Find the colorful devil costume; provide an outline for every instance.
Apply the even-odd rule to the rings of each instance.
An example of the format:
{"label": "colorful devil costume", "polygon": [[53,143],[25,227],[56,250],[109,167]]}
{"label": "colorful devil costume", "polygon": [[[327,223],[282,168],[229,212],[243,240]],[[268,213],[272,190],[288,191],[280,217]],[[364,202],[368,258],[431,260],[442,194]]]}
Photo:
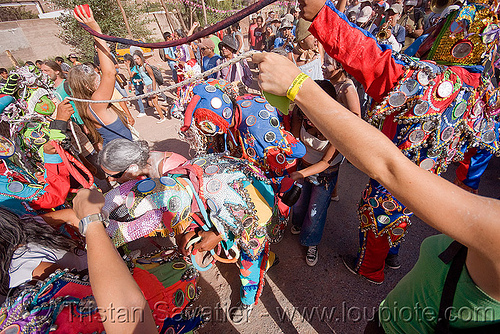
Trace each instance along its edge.
{"label": "colorful devil costume", "polygon": [[[398,54],[393,54],[389,46],[378,44],[372,35],[349,22],[343,14],[337,11],[332,2],[328,0],[311,25],[310,31],[323,45],[326,52],[342,64],[345,70],[363,84],[365,91],[375,100],[375,106],[368,115],[368,121],[377,127],[398,146],[407,157],[423,168],[437,174],[445,170],[449,163],[463,158],[463,153],[472,145],[482,145],[494,152],[498,152],[498,127],[484,111],[480,86],[482,68],[478,66],[461,67],[439,65],[432,61],[420,61]],[[380,282],[384,279],[384,261],[391,247],[399,244],[406,232],[411,213],[374,180],[370,180],[359,206],[360,222],[360,249],[355,270],[372,280]],[[471,4],[462,11],[452,13],[444,23],[443,29],[435,33],[421,45],[421,54],[443,64],[458,65],[474,65],[479,63],[483,54],[492,47],[493,38],[482,39],[480,34],[484,34],[492,29],[493,18],[488,7],[480,4]],[[462,31],[449,38],[447,31],[455,20],[467,25],[469,37]]]}
{"label": "colorful devil costume", "polygon": [[[61,333],[103,333],[104,329],[91,288],[88,276],[84,272],[80,273],[58,270],[46,279],[38,282],[35,286],[24,284],[11,290],[6,300],[0,308],[0,331],[20,333],[40,334],[54,331]],[[194,268],[183,260],[174,249],[165,249],[129,262],[132,275],[147,300],[160,333],[190,333],[202,325],[204,321],[201,315],[186,316],[183,311],[198,297],[200,292],[197,283],[198,274]],[[111,312],[106,316],[112,316]]]}
{"label": "colorful devil costume", "polygon": [[[263,285],[269,251],[267,227],[271,217],[274,200],[274,194],[268,180],[260,170],[244,160],[218,155],[202,156],[171,170],[159,179],[148,179],[137,181],[130,181],[111,191],[106,196],[106,201],[103,211],[109,212],[110,222],[107,230],[116,246],[165,229],[175,234],[181,234],[187,231],[198,229],[215,231],[224,239],[213,252],[214,258],[221,259],[222,253],[234,253],[233,258],[224,262],[233,262],[240,261],[240,275],[242,283],[241,293],[243,304],[253,304],[257,300]],[[202,271],[208,267],[202,268],[194,262],[195,266]]]}
{"label": "colorful devil costume", "polygon": [[275,201],[273,219],[269,227],[269,234],[272,241],[277,242],[282,238],[285,227],[289,218],[289,208],[281,202],[279,194],[286,192],[292,183],[282,183],[283,178],[296,168],[297,159],[303,157],[306,151],[304,145],[291,134],[283,128],[279,112],[264,97],[248,94],[231,99],[227,93],[227,82],[223,80],[209,80],[195,86],[192,91],[193,95],[186,109],[184,125],[181,129],[185,134],[185,138],[195,138],[199,140],[189,143],[199,151],[203,151],[210,144],[209,148],[217,152],[228,150],[235,156],[241,157],[251,162],[260,168],[272,182],[277,195]]}

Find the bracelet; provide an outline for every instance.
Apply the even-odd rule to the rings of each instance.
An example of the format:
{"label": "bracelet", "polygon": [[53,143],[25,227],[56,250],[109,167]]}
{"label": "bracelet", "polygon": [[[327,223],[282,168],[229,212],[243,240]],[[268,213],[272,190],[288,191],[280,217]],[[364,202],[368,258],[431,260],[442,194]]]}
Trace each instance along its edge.
{"label": "bracelet", "polygon": [[287,92],[286,96],[293,102],[295,100],[296,96],[297,95],[305,80],[310,77],[305,74],[301,72],[295,78],[288,89]]}

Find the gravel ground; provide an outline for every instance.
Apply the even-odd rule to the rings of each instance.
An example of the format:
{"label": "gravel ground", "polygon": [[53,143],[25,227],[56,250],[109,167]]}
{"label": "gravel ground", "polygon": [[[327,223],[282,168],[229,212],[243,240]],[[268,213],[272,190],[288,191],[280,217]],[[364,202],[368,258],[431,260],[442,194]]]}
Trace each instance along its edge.
{"label": "gravel ground", "polygon": [[[211,270],[201,273],[200,285],[203,290],[201,296],[193,307],[201,307],[212,320],[199,332],[209,333],[362,333],[367,321],[371,318],[379,303],[416,262],[420,244],[425,237],[438,233],[416,217],[412,217],[412,225],[401,248],[400,255],[402,265],[399,270],[387,269],[385,282],[381,285],[375,285],[347,271],[341,260],[342,255],[355,255],[358,247],[358,217],[356,213],[357,203],[369,178],[346,161],[341,168],[339,178],[339,202],[332,202],[329,208],[327,221],[322,241],[319,247],[319,260],[316,266],[311,268],[305,264],[305,248],[300,245],[298,237],[287,230],[283,240],[270,248],[280,256],[280,264],[269,271],[261,298],[251,315],[249,321],[244,320],[239,324],[233,324],[227,318],[225,310],[236,305],[239,300],[239,271],[235,265],[219,264]],[[156,124],[158,116],[153,114],[153,110],[149,107],[146,111],[150,117],[138,118],[135,126],[143,138],[149,141],[155,150],[169,150],[186,155],[190,154],[188,145],[180,140],[177,134],[181,125],[179,120],[173,119],[161,124]],[[481,195],[498,198],[500,194],[500,164],[499,159],[493,159],[482,179],[479,191]],[[451,167],[443,176],[449,180],[454,179],[455,165]],[[132,109],[133,116],[138,113]]]}

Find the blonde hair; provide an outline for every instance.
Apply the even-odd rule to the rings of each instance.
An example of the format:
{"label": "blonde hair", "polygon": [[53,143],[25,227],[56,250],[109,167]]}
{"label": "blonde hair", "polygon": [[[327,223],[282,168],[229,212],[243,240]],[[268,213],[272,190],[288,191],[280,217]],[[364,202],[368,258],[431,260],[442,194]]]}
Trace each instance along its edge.
{"label": "blonde hair", "polygon": [[[95,85],[98,75],[91,66],[83,65],[78,65],[73,67],[72,67],[68,73],[68,81],[73,97],[83,99],[92,99],[92,96],[96,89]],[[89,102],[80,102],[74,101],[78,112],[90,134],[94,143],[101,143],[103,140],[96,127],[96,124],[99,124],[89,112]],[[116,107],[111,104],[108,104],[108,108],[112,108],[124,124],[128,124],[122,112]]]}

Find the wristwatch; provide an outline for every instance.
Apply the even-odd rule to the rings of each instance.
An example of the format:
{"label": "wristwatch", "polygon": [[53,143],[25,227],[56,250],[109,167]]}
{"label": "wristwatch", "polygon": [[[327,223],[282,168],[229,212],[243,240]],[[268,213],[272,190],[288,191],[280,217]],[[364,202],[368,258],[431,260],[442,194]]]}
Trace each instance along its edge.
{"label": "wristwatch", "polygon": [[79,223],[79,231],[81,235],[85,237],[88,225],[94,222],[96,222],[101,221],[105,228],[109,225],[109,221],[107,217],[101,213],[96,213],[98,214],[92,214],[81,219]]}

